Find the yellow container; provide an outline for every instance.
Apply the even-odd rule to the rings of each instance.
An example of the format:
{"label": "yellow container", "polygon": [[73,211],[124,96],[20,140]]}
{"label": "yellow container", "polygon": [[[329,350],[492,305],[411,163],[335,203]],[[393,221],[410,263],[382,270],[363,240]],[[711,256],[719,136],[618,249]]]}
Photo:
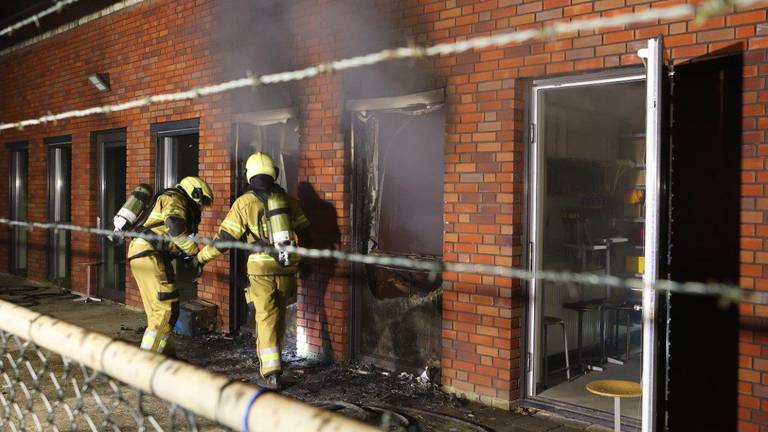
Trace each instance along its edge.
{"label": "yellow container", "polygon": [[639,189],[634,189],[625,192],[624,200],[625,204],[641,204],[644,200],[644,191]]}
{"label": "yellow container", "polygon": [[644,256],[626,256],[626,271],[630,273],[644,273]]}

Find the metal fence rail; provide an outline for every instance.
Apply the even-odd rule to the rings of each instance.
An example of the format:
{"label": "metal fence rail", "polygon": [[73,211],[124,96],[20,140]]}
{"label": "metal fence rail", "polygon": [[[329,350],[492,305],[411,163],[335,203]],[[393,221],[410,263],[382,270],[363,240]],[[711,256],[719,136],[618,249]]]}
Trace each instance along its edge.
{"label": "metal fence rail", "polygon": [[335,431],[373,431],[378,429],[333,413],[328,412],[273,393],[263,393],[260,389],[151,352],[142,350],[132,345],[4,301],[0,300],[0,430],[19,431],[127,431],[206,430]]}

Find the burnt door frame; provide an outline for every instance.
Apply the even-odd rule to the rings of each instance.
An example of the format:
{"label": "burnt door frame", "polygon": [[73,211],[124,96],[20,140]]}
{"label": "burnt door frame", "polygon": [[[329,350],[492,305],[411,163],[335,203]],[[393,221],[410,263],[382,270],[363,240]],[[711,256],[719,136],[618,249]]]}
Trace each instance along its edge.
{"label": "burnt door frame", "polygon": [[[99,280],[98,295],[120,303],[125,303],[125,257],[125,248],[115,244],[102,235],[99,239],[99,248],[101,267],[99,274]],[[127,156],[126,129],[123,128],[97,132],[93,133],[93,141],[97,148],[98,184],[98,214],[97,225],[102,229],[109,226],[109,218],[114,216],[107,213],[106,203],[107,183],[107,175],[105,162],[107,149],[124,148]],[[104,259],[108,247],[115,248],[116,257],[120,256],[123,265],[121,271],[115,271],[115,285],[119,284],[123,288],[108,287],[106,279],[106,263]],[[120,268],[115,264],[115,270]],[[126,192],[124,191],[123,200]]]}
{"label": "burnt door frame", "polygon": [[[24,194],[27,195],[24,211],[24,220],[27,220],[28,186],[28,162],[29,155],[28,142],[24,141],[19,141],[5,144],[9,155],[9,187],[8,192],[9,218],[12,220],[19,220],[19,207],[18,203],[19,193],[17,186],[17,177],[23,177],[22,186],[24,189]],[[19,227],[11,227],[8,240],[9,254],[8,269],[10,273],[19,276],[26,277],[28,269],[28,262],[25,258],[25,265],[23,268],[15,266],[18,261],[18,246],[15,241],[15,237],[14,232],[26,229]],[[21,159],[19,166],[14,165],[14,157],[17,153]],[[18,174],[21,168],[22,174]],[[25,256],[27,252],[25,244]],[[28,241],[25,236],[25,243]]]}
{"label": "burnt door frame", "polygon": [[[47,158],[47,218],[50,223],[71,223],[72,165],[71,161],[72,151],[72,141],[71,134],[43,139],[47,148],[46,152]],[[54,247],[57,241],[56,237],[57,231],[49,230],[47,238],[47,275],[50,280],[55,279],[60,270],[55,260],[57,256]],[[67,180],[68,196],[60,198],[56,191],[59,172],[55,157],[60,152],[65,157],[60,161],[67,165]],[[65,243],[65,282],[68,286],[71,275],[71,233],[67,230],[63,236]],[[66,208],[67,216],[56,214],[62,212],[62,202]],[[53,178],[55,172],[56,179]]]}
{"label": "burnt door frame", "polygon": [[[350,212],[351,222],[350,247],[352,253],[368,254],[369,235],[366,231],[365,220],[365,208],[368,201],[366,190],[366,178],[368,171],[366,164],[366,148],[356,143],[354,115],[361,112],[394,110],[445,104],[445,89],[441,88],[433,90],[400,96],[350,100],[346,104],[348,124],[346,141],[349,142],[350,156]],[[349,292],[352,308],[348,324],[350,328],[349,342],[347,346],[347,358],[362,360],[390,370],[400,370],[404,367],[390,360],[362,353],[362,297],[358,290],[368,287],[365,275],[365,264],[349,262]]]}

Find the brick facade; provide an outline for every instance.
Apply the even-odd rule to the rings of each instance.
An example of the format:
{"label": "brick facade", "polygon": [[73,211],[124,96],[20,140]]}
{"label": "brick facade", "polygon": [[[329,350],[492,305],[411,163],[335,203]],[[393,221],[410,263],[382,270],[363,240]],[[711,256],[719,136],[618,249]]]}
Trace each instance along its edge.
{"label": "brick facade", "polygon": [[[768,142],[768,31],[764,7],[696,23],[680,20],[575,34],[555,39],[399,65],[419,71],[412,83],[401,75],[377,75],[376,68],[315,78],[288,87],[294,105],[299,108],[301,141],[300,178],[335,209],[341,236],[339,244],[324,247],[350,248],[349,148],[344,104],[347,99],[397,94],[445,87],[448,107],[445,146],[444,260],[523,267],[525,191],[524,162],[528,152],[525,141],[526,79],[640,64],[635,52],[649,38],[664,34],[667,57],[675,64],[724,49],[744,52],[742,228],[742,287],[760,290],[768,288],[766,194]],[[126,99],[214,82],[221,76],[209,37],[217,26],[215,1],[177,2],[157,0],[141,4],[1,57],[0,112],[6,121]],[[605,16],[680,3],[675,1],[580,0],[377,0],[374,7],[353,1],[300,0],[287,7],[288,31],[283,37],[293,53],[285,64],[295,67],[413,41],[432,44],[508,30],[533,28],[554,21]],[[73,224],[93,226],[96,217],[95,156],[91,132],[127,127],[129,186],[154,179],[153,145],[148,128],[154,122],[200,118],[200,175],[209,181],[217,194],[214,208],[203,215],[202,235],[209,237],[227,210],[230,197],[230,100],[226,95],[80,119],[0,134],[2,143],[26,139],[30,150],[30,220],[46,220],[44,137],[71,134],[73,139]],[[525,304],[523,285],[507,278],[449,273],[444,278],[442,353],[442,381],[445,388],[504,407],[521,397]],[[298,312],[299,342],[307,352],[329,352],[339,359],[349,356],[351,309],[347,265],[327,262],[316,264],[314,275],[300,290]],[[739,431],[768,430],[768,339],[760,332],[745,329],[740,337]],[[229,270],[227,257],[216,259],[200,285],[200,297],[218,303],[223,329],[229,325]],[[92,237],[73,235],[73,288],[85,285],[81,264],[97,256],[97,244]],[[30,234],[29,275],[34,279],[45,278],[45,233],[36,230]],[[109,71],[114,89],[102,97],[84,79],[91,71]],[[768,307],[745,304],[740,309],[745,320],[765,328]],[[8,215],[7,174],[0,175],[0,215]],[[126,302],[139,307],[140,301],[130,276]],[[390,83],[375,94],[365,93],[374,78]],[[7,173],[8,151],[1,151],[0,170]],[[8,229],[1,229],[0,247],[6,247]],[[2,253],[0,265],[7,269],[7,253]]]}

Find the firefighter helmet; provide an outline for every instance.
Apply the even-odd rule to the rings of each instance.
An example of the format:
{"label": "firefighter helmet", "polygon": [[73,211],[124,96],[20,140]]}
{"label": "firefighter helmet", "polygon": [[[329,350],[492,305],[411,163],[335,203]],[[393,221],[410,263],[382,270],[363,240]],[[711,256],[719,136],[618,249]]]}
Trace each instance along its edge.
{"label": "firefighter helmet", "polygon": [[249,182],[253,176],[264,174],[271,176],[275,180],[277,180],[277,170],[273,160],[268,154],[261,152],[256,152],[250,156],[246,162],[246,177]]}
{"label": "firefighter helmet", "polygon": [[198,177],[189,176],[181,180],[177,186],[177,187],[181,189],[193,200],[201,206],[211,205],[213,201],[213,196],[212,191],[208,184],[202,179]]}

